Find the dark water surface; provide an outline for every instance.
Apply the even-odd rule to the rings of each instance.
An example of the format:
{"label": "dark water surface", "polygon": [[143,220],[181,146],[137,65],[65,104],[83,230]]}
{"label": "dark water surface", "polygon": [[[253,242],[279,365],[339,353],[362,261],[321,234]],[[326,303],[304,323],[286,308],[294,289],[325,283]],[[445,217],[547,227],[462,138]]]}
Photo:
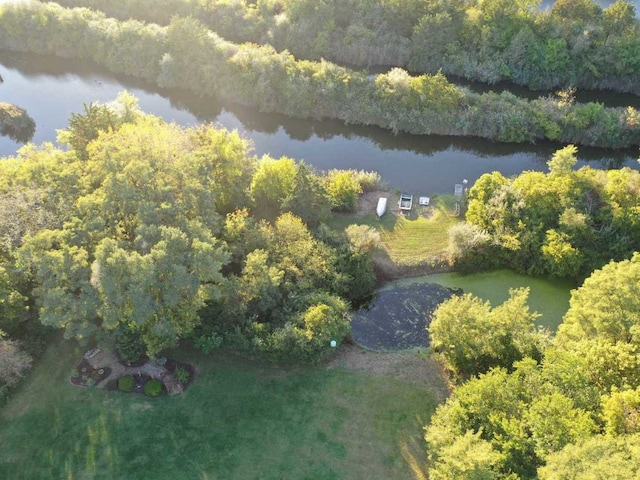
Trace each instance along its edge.
{"label": "dark water surface", "polygon": [[[5,80],[0,86],[0,100],[24,107],[36,123],[36,131],[32,141],[37,144],[55,140],[57,129],[65,128],[71,112],[82,112],[83,103],[112,101],[121,90],[128,90],[138,98],[141,109],[182,125],[195,125],[206,121],[216,123],[228,129],[236,129],[253,142],[256,155],[269,154],[274,157],[288,156],[305,161],[320,170],[335,168],[352,168],[378,171],[390,187],[408,192],[429,194],[452,193],[454,184],[466,179],[471,183],[485,172],[499,171],[508,176],[527,170],[546,170],[546,161],[561,144],[546,142],[537,145],[493,143],[482,139],[454,137],[399,135],[374,127],[349,126],[337,121],[316,121],[295,119],[277,114],[264,114],[252,109],[198,97],[187,92],[163,90],[154,85],[123,76],[114,75],[93,63],[0,51],[0,73]],[[588,164],[596,168],[618,168],[624,164],[638,169],[639,150],[617,151],[580,147],[580,165]],[[0,156],[13,155],[20,145],[5,137],[0,137]]]}

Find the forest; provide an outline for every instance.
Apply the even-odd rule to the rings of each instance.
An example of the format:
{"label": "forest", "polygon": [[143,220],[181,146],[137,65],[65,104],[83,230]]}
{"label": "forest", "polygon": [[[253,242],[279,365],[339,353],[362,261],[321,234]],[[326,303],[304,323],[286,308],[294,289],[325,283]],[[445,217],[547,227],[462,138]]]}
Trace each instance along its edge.
{"label": "forest", "polygon": [[287,50],[297,57],[317,61],[323,58],[341,64],[359,67],[395,65],[413,72],[434,74],[441,70],[444,74],[491,83],[506,80],[540,90],[573,87],[594,89],[603,88],[640,94],[640,33],[633,6],[620,0],[603,10],[594,0],[557,0],[549,12],[539,10],[540,0],[404,0],[261,0],[257,1],[197,0],[162,0],[158,2],[119,0],[108,2],[97,0],[60,0],[59,4],[68,7],[87,7],[97,9],[122,20],[134,19],[168,26],[173,15],[194,17],[227,40],[237,43],[271,44],[277,51]]}
{"label": "forest", "polygon": [[[3,367],[3,391],[15,383],[42,346],[49,327],[63,330],[65,337],[111,345],[124,358],[134,361],[145,355],[152,357],[188,338],[208,353],[222,344],[282,361],[318,362],[331,351],[330,340],[340,341],[349,334],[349,311],[372,294],[375,282],[366,230],[354,229],[339,234],[319,224],[333,210],[350,212],[363,188],[375,188],[380,179],[374,173],[333,170],[321,176],[308,166],[288,158],[256,158],[250,154],[250,145],[236,133],[205,126],[186,129],[138,111],[136,98],[124,92],[112,105],[86,105],[84,113],[72,115],[68,129],[59,133],[59,142],[69,148],[62,150],[50,144],[23,147],[17,156],[0,163],[2,184],[2,317],[3,345],[13,350],[16,359]],[[13,340],[23,340],[24,351]]]}
{"label": "forest", "polygon": [[555,336],[535,328],[534,320],[537,315],[527,307],[527,289],[512,290],[507,301],[495,307],[469,294],[448,301],[440,305],[434,314],[430,329],[433,351],[441,358],[457,384],[451,397],[439,407],[426,429],[427,452],[432,463],[430,479],[577,479],[630,479],[638,475],[640,441],[638,411],[640,406],[637,291],[640,278],[640,254],[636,253],[629,259],[610,263],[595,271],[572,293],[570,306]]}
{"label": "forest", "polygon": [[599,103],[576,104],[571,89],[576,84],[565,81],[560,92],[530,100],[516,96],[509,92],[479,94],[457,87],[440,72],[413,76],[398,66],[378,76],[333,63],[322,58],[318,61],[297,58],[287,50],[278,50],[270,44],[234,43],[224,38],[193,17],[174,16],[167,26],[130,19],[122,21],[85,8],[66,9],[54,3],[28,2],[4,5],[0,11],[0,40],[4,49],[82,59],[89,59],[115,72],[141,78],[167,88],[183,88],[203,96],[214,96],[256,108],[263,112],[276,112],[295,117],[338,119],[347,123],[378,126],[396,132],[480,137],[500,142],[532,142],[545,139],[561,142],[612,148],[622,148],[640,144],[640,115],[634,107],[606,107]]}
{"label": "forest", "polygon": [[[285,115],[383,127],[397,133],[475,136],[502,142],[557,141],[545,172],[528,171],[509,178],[497,172],[483,174],[457,201],[462,215],[449,230],[450,243],[436,265],[464,274],[505,268],[536,277],[567,279],[575,283],[568,308],[556,332],[536,324],[540,314],[530,308],[528,288],[512,288],[504,302],[494,304],[470,293],[456,292],[428,317],[429,346],[415,354],[436,361],[448,392],[410,421],[420,422],[420,449],[431,480],[553,480],[628,479],[640,476],[640,171],[629,168],[602,170],[578,165],[580,145],[619,148],[640,145],[640,113],[635,109],[575,103],[575,88],[607,89],[640,95],[640,27],[632,4],[619,0],[604,10],[592,0],[558,0],[549,11],[539,11],[539,0],[112,0],[62,0],[57,3],[33,2],[0,5],[0,43],[3,49],[93,61],[116,73]],[[363,221],[338,228],[327,226],[353,218],[362,194],[384,188],[378,173],[346,169],[321,172],[294,158],[257,157],[243,135],[207,124],[184,127],[141,111],[134,96],[124,91],[113,103],[87,103],[58,134],[56,143],[29,144],[0,162],[0,407],[28,385],[29,373],[59,336],[81,347],[98,345],[130,363],[186,346],[211,359],[223,349],[258,361],[267,382],[262,398],[276,417],[286,417],[287,398],[295,398],[298,424],[321,390],[336,386],[321,374],[308,382],[288,379],[282,391],[278,385],[285,365],[315,374],[332,359],[335,345],[351,343],[350,315],[372,298],[380,282],[373,260],[381,234]],[[350,419],[344,403],[383,402],[354,379],[346,377],[329,429],[334,433]],[[455,85],[447,75],[494,84],[503,80],[546,92],[538,99],[525,99],[508,92],[479,94]],[[368,422],[399,444],[393,425],[414,414],[385,411],[385,403]],[[33,134],[35,126],[23,110],[0,103],[2,133],[12,135],[13,121]],[[320,429],[312,434],[338,458],[348,456],[338,437]],[[118,429],[101,418],[87,427],[92,442]],[[203,424],[205,413],[189,417],[177,407],[176,423]],[[237,415],[255,422],[263,414],[258,401]],[[223,378],[220,365],[202,383]],[[58,435],[57,417],[43,423]],[[83,404],[94,402],[95,389],[80,399]],[[69,458],[55,458],[57,468],[67,468]],[[215,432],[221,451],[228,437]],[[40,427],[35,413],[24,421]],[[398,462],[387,450],[384,464]],[[235,372],[249,386],[256,380]],[[0,458],[0,471],[14,461]]]}

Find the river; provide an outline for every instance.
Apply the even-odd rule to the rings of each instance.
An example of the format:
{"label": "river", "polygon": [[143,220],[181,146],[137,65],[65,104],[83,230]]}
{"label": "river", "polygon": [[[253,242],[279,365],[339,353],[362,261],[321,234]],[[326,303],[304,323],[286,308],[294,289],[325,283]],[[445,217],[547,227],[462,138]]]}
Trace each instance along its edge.
{"label": "river", "polygon": [[[499,171],[508,176],[527,170],[546,170],[546,162],[554,151],[563,145],[547,142],[536,145],[493,143],[482,139],[451,137],[396,135],[378,128],[349,126],[337,121],[317,121],[294,119],[281,115],[260,113],[252,109],[201,98],[184,91],[168,91],[132,78],[114,75],[93,63],[0,51],[0,73],[5,80],[0,86],[0,100],[16,104],[26,109],[37,125],[33,143],[55,141],[56,129],[65,128],[71,112],[82,112],[83,103],[112,101],[121,90],[128,90],[136,96],[143,110],[183,125],[194,125],[206,121],[216,123],[228,129],[236,129],[253,142],[256,155],[269,154],[274,157],[286,156],[305,161],[320,170],[335,168],[351,168],[377,171],[391,188],[418,194],[432,194],[453,193],[454,184],[466,179],[472,183],[485,172]],[[638,168],[638,149],[627,151],[614,151],[581,147],[579,151],[580,165],[588,164],[596,168],[617,168],[623,165]],[[0,156],[12,156],[20,145],[5,137],[0,137]]]}

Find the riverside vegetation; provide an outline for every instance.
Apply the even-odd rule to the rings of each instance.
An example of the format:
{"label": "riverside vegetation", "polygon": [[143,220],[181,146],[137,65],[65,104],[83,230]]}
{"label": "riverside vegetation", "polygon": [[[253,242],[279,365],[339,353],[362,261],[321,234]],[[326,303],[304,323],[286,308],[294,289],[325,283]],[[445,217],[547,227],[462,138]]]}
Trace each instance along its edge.
{"label": "riverside vegetation", "polygon": [[[91,389],[57,390],[49,384],[67,374],[75,358],[53,347],[3,417],[1,474],[104,476],[104,472],[173,477],[175,467],[244,478],[255,475],[254,465],[266,465],[266,474],[337,476],[336,465],[347,475],[390,478],[425,475],[405,443],[400,454],[376,443],[377,463],[353,454],[367,450],[357,439],[395,438],[398,427],[425,425],[430,479],[629,479],[640,474],[640,358],[638,332],[640,256],[637,252],[640,173],[626,169],[612,171],[574,170],[578,152],[572,145],[559,150],[549,162],[549,174],[527,172],[510,180],[496,173],[483,176],[469,191],[465,222],[452,227],[450,253],[456,269],[473,271],[506,266],[531,273],[574,279],[580,282],[556,335],[537,327],[526,289],[513,289],[498,306],[468,294],[443,302],[429,320],[433,352],[450,374],[453,393],[434,413],[431,398],[401,385],[310,369],[298,376],[264,367],[257,374],[218,364],[205,354],[222,346],[282,361],[319,361],[330,353],[329,341],[349,336],[349,307],[365,300],[375,287],[371,259],[375,233],[361,226],[333,231],[324,224],[330,211],[351,211],[360,192],[379,182],[375,174],[336,171],[322,175],[290,159],[253,158],[248,144],[235,133],[204,126],[186,129],[140,113],[133,98],[124,94],[112,105],[87,105],[58,137],[63,148],[30,145],[0,164],[0,329],[0,395],[17,384],[46,345],[50,326],[63,329],[66,336],[94,340],[130,355],[140,350],[154,356],[182,340],[193,344],[209,378],[183,398],[194,410],[189,417],[168,398],[156,408],[120,397],[107,410]],[[399,68],[376,78],[323,61],[298,60],[269,46],[230,44],[193,19],[175,18],[166,27],[132,21],[120,22],[87,10],[32,3],[0,8],[0,38],[8,48],[96,60],[116,71],[206,94],[213,92],[262,109],[320,117],[344,110],[347,121],[365,123],[375,114],[382,126],[401,131],[440,117],[444,126],[470,135],[467,123],[474,119],[497,139],[554,138],[622,146],[635,142],[637,111],[573,105],[569,91],[556,98],[527,102],[507,94],[474,96],[455,88],[441,74],[413,78]],[[468,58],[445,38],[445,63],[461,65],[478,55],[476,74],[498,79],[488,64],[516,80],[516,71],[500,63],[500,49],[486,46],[505,38],[532,46],[531,58],[565,59],[563,43],[550,33],[562,29],[571,65],[566,71],[574,85],[609,76],[601,64],[632,45],[637,24],[622,1],[602,12],[588,0],[558,1],[550,14],[526,15],[529,2],[383,2],[371,13],[422,5],[464,12],[457,20],[478,38]],[[257,2],[255,10],[271,5],[283,26],[295,16],[288,8],[305,2]],[[317,455],[300,465],[287,442],[310,444]],[[619,77],[619,90],[633,77],[635,48],[629,49]],[[256,432],[272,432],[283,418],[296,420],[285,436],[255,437]],[[550,105],[567,117],[540,117],[531,106]],[[168,423],[174,428],[162,429],[162,443],[147,435],[149,424]],[[195,449],[197,463],[184,462],[180,447]],[[449,25],[446,14],[423,23],[425,33],[436,19],[438,28]],[[322,411],[323,425],[302,421],[310,412]],[[265,459],[263,445],[276,437],[275,456]],[[46,444],[33,443],[34,432],[51,431]],[[403,396],[389,413],[387,390]],[[496,99],[513,107],[511,116],[494,109]],[[338,3],[317,1],[317,11],[331,11]],[[251,446],[248,435],[259,448],[229,451],[229,445]],[[228,11],[244,11],[247,2],[229,3]],[[615,26],[603,40],[605,20],[613,18]],[[531,124],[545,133],[539,138],[528,135]],[[486,106],[472,113],[475,99],[484,99]],[[202,429],[184,431],[185,418]],[[166,443],[176,446],[165,463]],[[397,468],[401,455],[411,467]],[[62,367],[53,376],[47,363]],[[51,450],[49,437],[63,449]],[[345,399],[364,407],[355,411]],[[372,466],[366,473],[353,465]]]}
{"label": "riverside vegetation", "polygon": [[396,132],[403,131],[407,133],[475,136],[506,142],[531,142],[540,139],[616,148],[640,144],[640,114],[633,108],[607,108],[597,103],[575,104],[569,91],[553,96],[530,100],[519,98],[509,92],[477,94],[455,87],[441,74],[413,76],[398,67],[371,78],[364,72],[342,67],[327,61],[298,60],[287,51],[278,51],[268,44],[236,44],[224,39],[193,18],[174,17],[167,27],[133,20],[120,21],[87,9],[66,9],[54,3],[29,2],[3,5],[0,11],[0,39],[5,49],[93,60],[115,72],[136,76],[164,87],[186,88],[200,95],[214,95],[268,112],[278,112],[293,116],[339,119],[348,123],[379,126]]}

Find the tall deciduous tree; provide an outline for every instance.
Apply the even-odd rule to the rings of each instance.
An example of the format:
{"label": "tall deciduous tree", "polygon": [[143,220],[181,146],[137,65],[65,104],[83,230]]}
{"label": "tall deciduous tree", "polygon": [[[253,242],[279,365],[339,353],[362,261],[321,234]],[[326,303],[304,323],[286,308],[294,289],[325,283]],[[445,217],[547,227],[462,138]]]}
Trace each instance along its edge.
{"label": "tall deciduous tree", "polygon": [[486,372],[492,367],[501,366],[510,369],[514,362],[525,357],[540,357],[542,348],[542,336],[536,331],[535,320],[539,315],[530,311],[527,303],[528,289],[510,289],[510,298],[502,304],[492,309],[489,303],[469,294],[453,297],[440,305],[434,313],[429,328],[432,348],[457,378],[464,378]]}
{"label": "tall deciduous tree", "polygon": [[[37,286],[35,293],[41,321],[46,324],[64,328],[66,336],[85,338],[102,331],[118,334],[133,330],[143,339],[148,354],[153,356],[191,333],[200,320],[197,313],[207,299],[214,298],[223,279],[220,268],[229,260],[225,248],[215,237],[222,224],[215,207],[217,184],[215,167],[219,160],[212,155],[200,155],[195,162],[191,154],[203,145],[178,126],[169,125],[153,117],[140,117],[113,130],[103,132],[86,146],[87,158],[78,167],[81,172],[80,191],[74,205],[74,217],[59,230],[45,230],[27,238],[19,253],[19,260],[34,276]],[[229,140],[229,150],[239,147],[233,134]],[[225,133],[220,133],[219,146],[223,148]]]}
{"label": "tall deciduous tree", "polygon": [[568,346],[572,343],[590,339],[602,339],[610,343],[632,343],[636,345],[640,342],[640,254],[636,253],[631,259],[618,262],[612,262],[592,274],[581,287],[572,292],[569,309],[558,331],[557,340],[560,345]]}

